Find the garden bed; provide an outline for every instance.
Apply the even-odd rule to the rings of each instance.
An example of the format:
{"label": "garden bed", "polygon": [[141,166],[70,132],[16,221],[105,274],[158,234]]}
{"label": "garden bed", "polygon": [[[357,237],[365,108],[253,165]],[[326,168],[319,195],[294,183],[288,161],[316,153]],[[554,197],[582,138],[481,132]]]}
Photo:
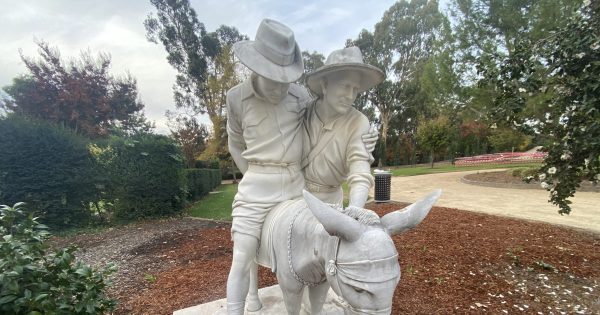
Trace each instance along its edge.
{"label": "garden bed", "polygon": [[[504,313],[561,314],[565,313],[600,314],[600,235],[567,228],[440,207],[434,207],[429,216],[415,229],[394,238],[400,257],[402,277],[394,297],[393,314]],[[120,301],[116,314],[170,314],[175,310],[225,297],[226,283],[232,252],[228,223],[179,218],[168,220],[140,223],[96,234],[55,239],[53,244],[64,245],[72,243],[81,245],[80,257],[90,263],[115,262],[121,270],[115,275],[111,294]],[[266,267],[259,270],[260,287],[277,283],[274,276]],[[398,204],[370,205],[380,215],[402,207]]]}
{"label": "garden bed", "polygon": [[[529,183],[526,183],[521,176],[516,176],[512,175],[512,170],[507,171],[503,171],[485,172],[469,174],[464,176],[461,181],[468,184],[490,187],[505,188],[530,189],[543,189],[540,184],[540,182],[534,180]],[[600,192],[600,185],[595,185],[589,181],[583,181],[577,191],[596,192]]]}

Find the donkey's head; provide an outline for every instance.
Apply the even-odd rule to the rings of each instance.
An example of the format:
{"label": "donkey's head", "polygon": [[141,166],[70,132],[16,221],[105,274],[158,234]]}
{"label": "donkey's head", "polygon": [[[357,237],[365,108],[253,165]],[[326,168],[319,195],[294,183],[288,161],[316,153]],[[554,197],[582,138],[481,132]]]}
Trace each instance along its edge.
{"label": "donkey's head", "polygon": [[339,237],[332,239],[328,247],[326,267],[327,279],[334,291],[348,303],[347,313],[354,314],[390,314],[393,295],[400,278],[400,270],[397,251],[391,237],[415,226],[425,218],[432,206],[441,194],[441,190],[438,190],[402,210],[395,211],[380,218],[372,211],[358,208],[346,209],[344,213],[330,207],[308,192],[304,191],[304,197],[311,211],[323,226],[329,235]]}

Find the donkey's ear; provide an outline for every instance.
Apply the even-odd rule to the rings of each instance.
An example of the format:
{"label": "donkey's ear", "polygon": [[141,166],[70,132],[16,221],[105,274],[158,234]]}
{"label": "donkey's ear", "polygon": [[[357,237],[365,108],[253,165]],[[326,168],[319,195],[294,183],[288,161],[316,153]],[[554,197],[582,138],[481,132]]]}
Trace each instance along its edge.
{"label": "donkey's ear", "polygon": [[401,233],[414,227],[422,221],[428,214],[433,205],[441,195],[441,189],[437,189],[422,199],[401,210],[399,210],[389,213],[381,218],[382,225],[387,229],[389,234],[393,235]]}
{"label": "donkey's ear", "polygon": [[307,191],[303,190],[304,199],[312,213],[323,226],[327,233],[333,236],[337,236],[347,241],[351,242],[359,238],[362,233],[364,228],[361,223],[350,217],[332,208]]}

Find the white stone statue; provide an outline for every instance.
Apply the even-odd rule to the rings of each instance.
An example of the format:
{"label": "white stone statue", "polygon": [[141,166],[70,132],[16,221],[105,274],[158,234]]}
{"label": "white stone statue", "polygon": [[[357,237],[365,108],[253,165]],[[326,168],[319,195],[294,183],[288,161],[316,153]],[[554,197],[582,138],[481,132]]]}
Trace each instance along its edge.
{"label": "white stone statue", "polygon": [[[369,246],[384,249],[361,253],[369,262],[363,265],[371,269],[365,279],[376,276],[383,271],[391,277],[385,280],[385,285],[365,285],[373,297],[367,301],[360,295],[345,293],[342,277],[327,277],[330,281],[335,278],[334,290],[349,301],[349,309],[389,312],[389,308],[381,306],[389,304],[399,277],[398,263],[393,245],[385,231],[395,224],[386,216],[380,221],[375,214],[363,208],[374,180],[369,168],[377,136],[365,116],[351,106],[358,94],[383,81],[383,74],[379,69],[363,63],[360,49],[353,47],[335,51],[327,58],[326,65],[307,75],[307,85],[318,99],[312,100],[306,90],[293,82],[299,79],[303,71],[300,50],[290,29],[277,21],[266,19],[259,26],[255,40],[238,42],[233,47],[235,55],[253,72],[248,79],[228,92],[227,103],[229,150],[238,167],[244,175],[234,198],[232,216],[233,260],[227,284],[227,314],[243,314],[247,294],[249,310],[258,310],[262,306],[257,294],[256,255],[260,247],[259,261],[276,272],[283,291],[287,309],[290,314],[297,314],[300,305],[296,301],[306,285],[313,286],[309,289],[310,309],[316,314],[321,308],[329,286],[325,280],[320,260],[308,262],[316,257],[326,258],[324,250],[338,239],[341,248],[353,248],[342,244],[362,240],[362,247],[371,242]],[[326,203],[336,208],[337,214],[322,215],[320,210],[313,216],[300,198],[304,187],[313,194],[305,193],[312,210],[323,208]],[[350,207],[343,209],[341,184],[346,179],[350,187]],[[334,217],[356,235],[342,234],[329,220]],[[379,254],[386,255],[386,263],[376,263]],[[364,236],[379,230],[377,240]],[[383,265],[396,266],[397,274],[386,269]],[[421,220],[429,209],[417,211]],[[305,280],[320,277],[319,284]],[[283,240],[293,237],[295,241],[282,244]],[[353,283],[359,288],[357,277]],[[347,249],[348,254],[358,249]],[[414,215],[405,213],[398,217]],[[320,200],[318,207],[313,200]],[[287,263],[283,259],[285,250]],[[411,223],[417,223],[411,216]],[[301,269],[294,269],[295,263]]]}
{"label": "white stone statue", "polygon": [[[238,187],[238,192],[234,198],[232,217],[232,236],[234,243],[233,261],[228,280],[227,290],[228,310],[229,314],[238,314],[243,312],[250,279],[256,284],[256,266],[254,262],[264,218],[273,207],[283,201],[299,198],[304,185],[304,178],[301,172],[301,161],[304,151],[309,149],[305,144],[304,122],[306,107],[311,100],[307,91],[299,85],[292,83],[300,78],[303,72],[303,65],[300,50],[294,38],[293,32],[286,26],[276,21],[266,19],[260,24],[254,41],[244,41],[236,43],[233,48],[235,54],[252,72],[250,78],[230,90],[227,95],[229,150],[236,164],[244,176]],[[370,152],[374,147],[377,135],[371,132],[364,135],[365,143],[361,143],[365,151]],[[253,289],[254,298],[249,299],[256,302],[248,308],[254,310],[262,307]]]}

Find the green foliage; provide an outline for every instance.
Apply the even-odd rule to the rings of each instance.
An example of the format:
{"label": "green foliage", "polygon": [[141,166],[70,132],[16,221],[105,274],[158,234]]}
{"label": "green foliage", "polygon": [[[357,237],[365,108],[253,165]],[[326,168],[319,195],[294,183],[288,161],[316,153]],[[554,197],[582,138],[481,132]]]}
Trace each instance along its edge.
{"label": "green foliage", "polygon": [[88,148],[86,139],[76,135],[70,130],[52,125],[48,123],[20,117],[13,114],[0,120],[0,189],[0,200],[10,203],[15,203],[19,201],[26,201],[32,209],[41,214],[43,222],[55,228],[86,225],[90,217],[88,205],[96,195],[96,175]]}
{"label": "green foliage", "polygon": [[155,135],[143,135],[129,138],[111,138],[107,145],[95,148],[95,157],[103,174],[106,188],[103,198],[106,202],[109,209],[118,219],[133,219],[167,215],[179,212],[183,208],[185,197],[185,179],[182,172],[183,162],[179,148],[172,140],[165,136]]}
{"label": "green foliage", "polygon": [[303,51],[302,54],[303,61],[304,67],[304,73],[306,74],[311,72],[319,68],[324,65],[325,60],[325,56],[318,52],[314,51],[311,53],[308,51]]}
{"label": "green foliage", "polygon": [[[386,73],[387,79],[382,83],[357,98],[357,107],[369,117],[376,111],[379,115],[378,120],[381,127],[381,140],[379,156],[382,161],[386,160],[388,142],[391,133],[406,133],[414,143],[418,117],[432,117],[427,106],[449,99],[440,95],[427,95],[429,88],[439,83],[438,79],[450,78],[445,71],[452,67],[441,64],[448,59],[443,56],[434,60],[430,58],[445,49],[444,44],[449,28],[448,20],[439,10],[437,1],[415,0],[408,1],[404,0],[395,3],[385,12],[382,18],[376,25],[373,33],[363,29],[356,39],[347,41],[345,46],[356,46],[361,49],[366,63],[379,67]],[[448,83],[435,90],[449,93],[454,83]],[[420,87],[425,67],[430,60],[430,64],[427,70],[427,79],[422,80],[427,87]]]}
{"label": "green foliage", "polygon": [[520,167],[509,170],[508,169],[509,174],[514,177],[518,177],[522,178],[526,180],[533,179],[533,178],[537,173],[539,169],[539,167]]}
{"label": "green foliage", "polygon": [[526,135],[519,131],[508,128],[499,128],[494,130],[493,130],[487,139],[494,150],[496,152],[522,151],[527,149],[531,145],[532,137]]}
{"label": "green foliage", "polygon": [[487,125],[479,121],[467,121],[462,122],[459,127],[459,136],[457,140],[455,151],[459,156],[471,156],[488,153],[487,149],[489,145],[488,138],[491,130]]}
{"label": "green foliage", "polygon": [[[502,59],[512,57],[517,51],[517,47],[523,43],[529,46],[533,46],[551,36],[553,31],[563,29],[568,22],[569,18],[581,4],[583,0],[451,0],[450,7],[453,24],[453,36],[455,40],[454,61],[454,69],[461,80],[461,88],[460,105],[457,115],[467,120],[485,120],[489,114],[497,109],[491,100],[498,96],[503,90],[497,89],[495,84],[486,79],[482,72],[498,73]],[[524,110],[532,117],[544,117],[547,107],[543,105],[543,99],[552,96],[542,93],[535,93],[529,98],[527,106]],[[519,67],[522,63],[518,63],[514,67]]]}
{"label": "green foliage", "polygon": [[96,270],[75,260],[74,255],[75,248],[63,249],[51,252],[45,242],[49,236],[46,226],[39,224],[31,212],[22,209],[23,203],[18,203],[11,207],[4,205],[0,206],[0,314],[99,314],[113,311],[116,302],[108,298],[104,293],[107,283],[105,279],[115,270],[111,266],[103,270]]}
{"label": "green foliage", "polygon": [[175,140],[180,145],[185,162],[186,168],[194,168],[195,166],[196,159],[206,148],[206,143],[209,136],[209,132],[207,128],[204,124],[199,123],[195,117],[191,118],[184,116],[178,116],[170,120],[171,135]]}
{"label": "green foliage", "polygon": [[211,191],[216,187],[221,184],[221,169],[185,169],[184,171],[186,179],[188,195],[188,200],[196,200],[201,197],[207,194]]}
{"label": "green foliage", "polygon": [[[490,70],[484,71],[487,81],[495,85],[500,92],[493,101],[494,110],[491,116],[498,123],[511,124],[527,131],[547,136],[551,140],[543,148],[549,153],[540,171],[541,185],[551,192],[550,201],[559,207],[559,214],[569,214],[571,210],[569,197],[572,197],[584,178],[597,183],[600,171],[600,33],[600,2],[589,2],[574,15],[567,19],[564,29],[555,29],[549,37],[534,43],[526,40],[516,42],[514,52],[511,56],[499,60],[499,71]],[[531,103],[531,98],[543,94],[538,99],[547,110],[542,117],[527,110]]]}
{"label": "green foliage", "polygon": [[144,277],[144,279],[150,283],[152,283],[156,282],[157,278],[155,275],[150,274],[146,274]]}
{"label": "green foliage", "polygon": [[200,168],[219,169],[220,167],[220,161],[217,159],[213,159],[211,160],[196,160],[195,163],[195,168]]}
{"label": "green foliage", "polygon": [[418,127],[417,134],[417,139],[419,146],[428,151],[431,152],[431,167],[434,167],[434,155],[437,153],[441,153],[446,151],[451,143],[453,131],[447,118],[443,117],[438,117],[437,119],[424,122]]}
{"label": "green foliage", "polygon": [[207,32],[203,23],[199,21],[196,11],[192,8],[188,0],[150,0],[151,4],[156,8],[155,14],[150,14],[144,22],[148,40],[154,43],[162,43],[167,53],[167,61],[177,71],[176,82],[173,88],[175,104],[178,110],[182,110],[187,115],[191,114],[190,120],[194,120],[198,114],[207,114],[213,126],[211,137],[208,142],[204,158],[216,158],[225,159],[228,154],[227,149],[227,142],[225,106],[226,92],[240,82],[243,76],[238,70],[238,63],[233,54],[232,45],[238,41],[248,39],[245,35],[240,34],[236,28],[223,25],[213,32]]}

